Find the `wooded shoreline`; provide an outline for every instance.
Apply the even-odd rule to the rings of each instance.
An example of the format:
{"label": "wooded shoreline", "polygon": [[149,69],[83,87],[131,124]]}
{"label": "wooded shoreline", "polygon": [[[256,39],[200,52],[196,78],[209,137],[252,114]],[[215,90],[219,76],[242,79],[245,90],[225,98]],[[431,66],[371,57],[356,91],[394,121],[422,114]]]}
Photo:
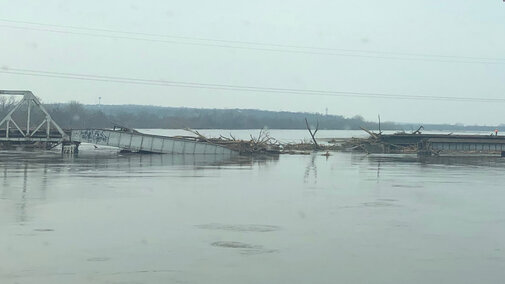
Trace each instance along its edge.
{"label": "wooded shoreline", "polygon": [[[359,130],[361,126],[370,129],[378,129],[378,121],[367,121],[359,115],[349,118],[339,115],[327,115],[320,113],[312,113],[277,111],[269,111],[249,109],[207,109],[176,107],[168,107],[137,105],[86,105],[75,102],[68,103],[44,104],[52,117],[60,123],[63,128],[71,129],[96,128],[108,128],[115,124],[123,125],[130,128],[169,129],[182,129],[186,128],[203,129],[306,129],[305,118],[312,127],[319,123],[320,130]],[[462,131],[486,131],[497,128],[501,131],[500,126],[468,126],[457,124],[423,124],[427,130]],[[396,130],[413,131],[422,123],[405,123],[381,122],[381,130]],[[14,101],[10,101],[4,97],[0,102],[0,116],[5,114],[14,106]],[[34,119],[38,115],[34,113]]]}

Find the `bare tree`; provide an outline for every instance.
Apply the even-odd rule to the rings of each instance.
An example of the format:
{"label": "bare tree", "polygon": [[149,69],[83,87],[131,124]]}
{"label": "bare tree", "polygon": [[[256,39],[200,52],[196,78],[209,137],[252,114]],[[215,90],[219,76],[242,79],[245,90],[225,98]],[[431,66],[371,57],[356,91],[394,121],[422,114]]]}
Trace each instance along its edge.
{"label": "bare tree", "polygon": [[306,126],[310,134],[315,145],[315,148],[316,150],[320,148],[315,138],[315,136],[317,132],[319,129],[319,121],[317,121],[316,128],[314,132],[313,133],[308,123],[307,118],[305,118]]}

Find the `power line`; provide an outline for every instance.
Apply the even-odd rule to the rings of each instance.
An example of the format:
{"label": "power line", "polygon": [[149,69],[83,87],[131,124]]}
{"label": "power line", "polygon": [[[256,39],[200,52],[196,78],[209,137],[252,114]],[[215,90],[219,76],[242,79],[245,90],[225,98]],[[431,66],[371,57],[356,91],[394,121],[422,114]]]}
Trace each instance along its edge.
{"label": "power line", "polygon": [[175,87],[202,89],[264,93],[289,94],[312,96],[344,97],[361,98],[388,99],[413,100],[453,101],[466,102],[488,102],[501,103],[505,102],[505,98],[489,98],[467,97],[437,96],[426,96],[403,94],[380,93],[324,90],[285,88],[223,84],[216,84],[196,82],[156,80],[127,77],[109,76],[90,74],[45,71],[40,70],[13,68],[0,69],[0,73],[17,75],[54,78],[116,83],[142,85],[152,86]]}
{"label": "power line", "polygon": [[84,27],[80,26],[64,25],[49,24],[37,22],[24,21],[20,21],[0,18],[0,22],[18,23],[25,24],[42,26],[74,29],[91,31],[95,31],[113,33],[118,33],[134,35],[152,36],[157,37],[172,38],[204,41],[223,42],[228,43],[245,44],[265,46],[306,49],[327,50],[351,52],[388,54],[392,54],[414,56],[423,56],[436,57],[455,58],[489,60],[505,60],[505,58],[468,57],[466,56],[452,56],[446,55],[426,54],[397,52],[378,51],[334,48],[310,46],[290,45],[284,44],[268,43],[247,41],[231,40],[217,39],[213,38],[195,37],[182,36],[162,34],[139,32],[135,32],[109,29]]}
{"label": "power line", "polygon": [[[37,31],[54,33],[95,37],[128,40],[164,43],[195,46],[214,47],[222,48],[285,53],[316,55],[321,55],[375,59],[401,60],[452,63],[479,64],[505,64],[505,58],[466,57],[441,55],[434,55],[407,53],[371,51],[365,51],[344,49],[318,48],[273,44],[258,43],[238,41],[204,39],[179,36],[163,36],[182,39],[201,40],[219,42],[224,42],[229,44],[198,42],[187,42],[172,40],[149,38],[144,38],[120,35],[108,34],[100,34],[85,32],[66,30],[60,30],[41,28],[6,25],[0,25],[0,28]],[[330,50],[344,52],[371,53],[371,54],[358,54],[340,53],[320,51],[313,50]],[[79,28],[83,30],[102,31],[112,32],[112,30],[107,30],[88,28]],[[238,44],[253,44],[266,47],[231,45],[229,43]],[[61,28],[70,28],[77,29],[77,27],[56,25],[46,25]],[[150,35],[145,33],[124,32],[118,31],[118,33],[131,34]],[[288,47],[296,48],[299,50],[289,49],[284,49]],[[372,55],[374,54],[384,54],[386,55]],[[281,49],[275,47],[285,47]]]}
{"label": "power line", "polygon": [[383,54],[407,56],[430,57],[445,58],[464,59],[487,60],[494,60],[505,61],[505,58],[478,57],[431,54],[401,52],[381,51],[335,48],[311,46],[295,45],[272,43],[259,42],[235,40],[221,39],[202,37],[193,37],[176,35],[160,34],[156,33],[136,32],[120,30],[99,28],[94,28],[79,26],[51,24],[28,21],[22,21],[0,18],[0,22],[23,24],[71,29],[92,31],[133,35],[138,35],[156,37],[171,38],[191,40],[216,42],[265,46],[288,48],[305,49],[332,51],[355,52],[362,53]]}

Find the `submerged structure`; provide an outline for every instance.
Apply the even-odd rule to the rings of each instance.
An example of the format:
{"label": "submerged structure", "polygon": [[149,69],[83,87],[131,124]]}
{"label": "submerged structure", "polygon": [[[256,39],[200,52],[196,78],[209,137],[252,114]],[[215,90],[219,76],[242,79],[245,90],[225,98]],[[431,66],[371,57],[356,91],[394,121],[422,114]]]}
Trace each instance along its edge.
{"label": "submerged structure", "polygon": [[386,135],[369,132],[370,137],[355,144],[357,149],[361,149],[369,153],[416,153],[423,156],[456,155],[499,155],[505,158],[505,136],[491,135],[473,135],[437,134],[423,134],[418,131],[411,134],[407,133],[399,133]]}
{"label": "submerged structure", "polygon": [[129,152],[157,153],[178,154],[205,154],[233,155],[239,153],[222,146],[209,143],[196,141],[185,138],[170,137],[154,135],[144,134],[134,130],[126,128],[121,128],[117,129],[93,129],[71,130],[70,135],[71,142],[82,143],[89,143],[97,145],[116,147]]}

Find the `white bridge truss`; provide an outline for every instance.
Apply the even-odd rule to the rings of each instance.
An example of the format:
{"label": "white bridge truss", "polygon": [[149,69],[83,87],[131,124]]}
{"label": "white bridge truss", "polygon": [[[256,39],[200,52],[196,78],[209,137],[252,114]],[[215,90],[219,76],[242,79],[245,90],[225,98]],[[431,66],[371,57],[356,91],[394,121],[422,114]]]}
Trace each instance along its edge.
{"label": "white bridge truss", "polygon": [[[23,96],[20,102],[11,110],[7,114],[0,122],[0,130],[6,129],[4,134],[1,130],[0,141],[15,142],[40,142],[59,143],[70,138],[54,120],[37,98],[31,91],[5,90],[0,90],[0,95]],[[26,129],[13,119],[13,114],[17,112],[23,104],[27,106]],[[31,125],[31,113],[33,108],[36,108],[42,112],[45,117],[40,123]],[[53,127],[56,131],[52,131]]]}

